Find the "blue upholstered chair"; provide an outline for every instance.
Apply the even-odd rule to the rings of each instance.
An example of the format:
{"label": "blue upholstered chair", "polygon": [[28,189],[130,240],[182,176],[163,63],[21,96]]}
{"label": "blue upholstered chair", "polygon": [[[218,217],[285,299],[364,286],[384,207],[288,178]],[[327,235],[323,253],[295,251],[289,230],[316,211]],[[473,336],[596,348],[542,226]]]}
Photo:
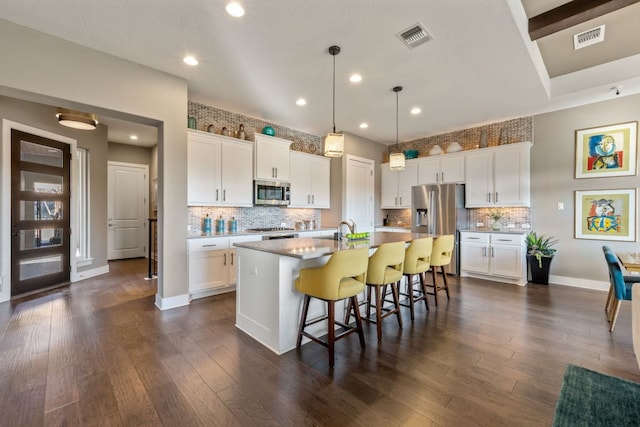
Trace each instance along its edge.
{"label": "blue upholstered chair", "polygon": [[607,264],[608,264],[610,281],[611,286],[607,300],[607,305],[605,309],[608,314],[608,319],[610,322],[610,332],[614,331],[615,325],[622,300],[631,300],[631,290],[634,283],[632,282],[625,282],[619,261],[616,255],[611,248],[607,246],[603,246],[603,250]]}

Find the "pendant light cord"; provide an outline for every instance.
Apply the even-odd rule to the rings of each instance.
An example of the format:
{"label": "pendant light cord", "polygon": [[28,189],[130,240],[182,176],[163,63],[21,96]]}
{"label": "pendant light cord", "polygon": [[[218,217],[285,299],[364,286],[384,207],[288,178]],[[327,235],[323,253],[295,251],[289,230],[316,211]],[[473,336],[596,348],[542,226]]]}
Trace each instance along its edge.
{"label": "pendant light cord", "polygon": [[333,133],[336,133],[335,120],[335,62],[336,64],[335,53],[333,56]]}
{"label": "pendant light cord", "polygon": [[400,91],[396,91],[396,150],[400,149],[399,148],[399,133],[398,128],[399,130],[399,123],[398,125],[399,119],[398,111],[399,109],[399,105],[398,96],[399,98],[398,92]]}

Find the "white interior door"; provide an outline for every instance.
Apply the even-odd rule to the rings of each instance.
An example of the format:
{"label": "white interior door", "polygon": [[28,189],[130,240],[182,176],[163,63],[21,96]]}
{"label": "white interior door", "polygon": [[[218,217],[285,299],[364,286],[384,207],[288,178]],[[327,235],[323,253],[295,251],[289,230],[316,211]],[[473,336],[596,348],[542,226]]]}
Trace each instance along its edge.
{"label": "white interior door", "polygon": [[345,210],[343,217],[351,219],[356,223],[358,232],[374,231],[374,203],[375,181],[374,172],[375,164],[374,160],[348,155],[347,156],[345,187],[343,191],[345,198],[344,202]]}
{"label": "white interior door", "polygon": [[139,257],[144,257],[146,250],[146,222],[148,214],[147,202],[148,198],[148,166],[115,162],[108,162],[108,259],[110,260]]}

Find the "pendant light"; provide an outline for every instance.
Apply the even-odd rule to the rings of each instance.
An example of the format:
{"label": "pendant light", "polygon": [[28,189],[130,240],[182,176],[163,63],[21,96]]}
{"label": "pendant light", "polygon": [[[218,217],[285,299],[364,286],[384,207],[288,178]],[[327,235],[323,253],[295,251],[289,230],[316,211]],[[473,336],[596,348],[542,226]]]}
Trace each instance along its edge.
{"label": "pendant light", "polygon": [[344,150],[344,135],[341,133],[336,133],[335,122],[335,56],[340,53],[340,46],[330,46],[328,50],[333,57],[333,132],[327,134],[324,143],[324,156],[329,157],[342,157]]}
{"label": "pendant light", "polygon": [[[400,152],[390,154],[389,163],[390,170],[395,171],[405,170],[405,158],[404,153]],[[397,86],[392,89],[396,94],[396,150],[399,150],[398,135],[398,93],[403,89],[402,86]]]}

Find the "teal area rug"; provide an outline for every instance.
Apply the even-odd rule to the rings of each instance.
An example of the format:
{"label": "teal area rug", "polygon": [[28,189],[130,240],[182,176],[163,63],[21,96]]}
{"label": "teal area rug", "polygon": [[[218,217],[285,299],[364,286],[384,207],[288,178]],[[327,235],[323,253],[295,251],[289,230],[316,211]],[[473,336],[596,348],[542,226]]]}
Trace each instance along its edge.
{"label": "teal area rug", "polygon": [[635,383],[599,373],[573,365],[568,365],[563,380],[562,386],[556,408],[553,423],[554,427],[575,426],[640,426],[640,384]]}

